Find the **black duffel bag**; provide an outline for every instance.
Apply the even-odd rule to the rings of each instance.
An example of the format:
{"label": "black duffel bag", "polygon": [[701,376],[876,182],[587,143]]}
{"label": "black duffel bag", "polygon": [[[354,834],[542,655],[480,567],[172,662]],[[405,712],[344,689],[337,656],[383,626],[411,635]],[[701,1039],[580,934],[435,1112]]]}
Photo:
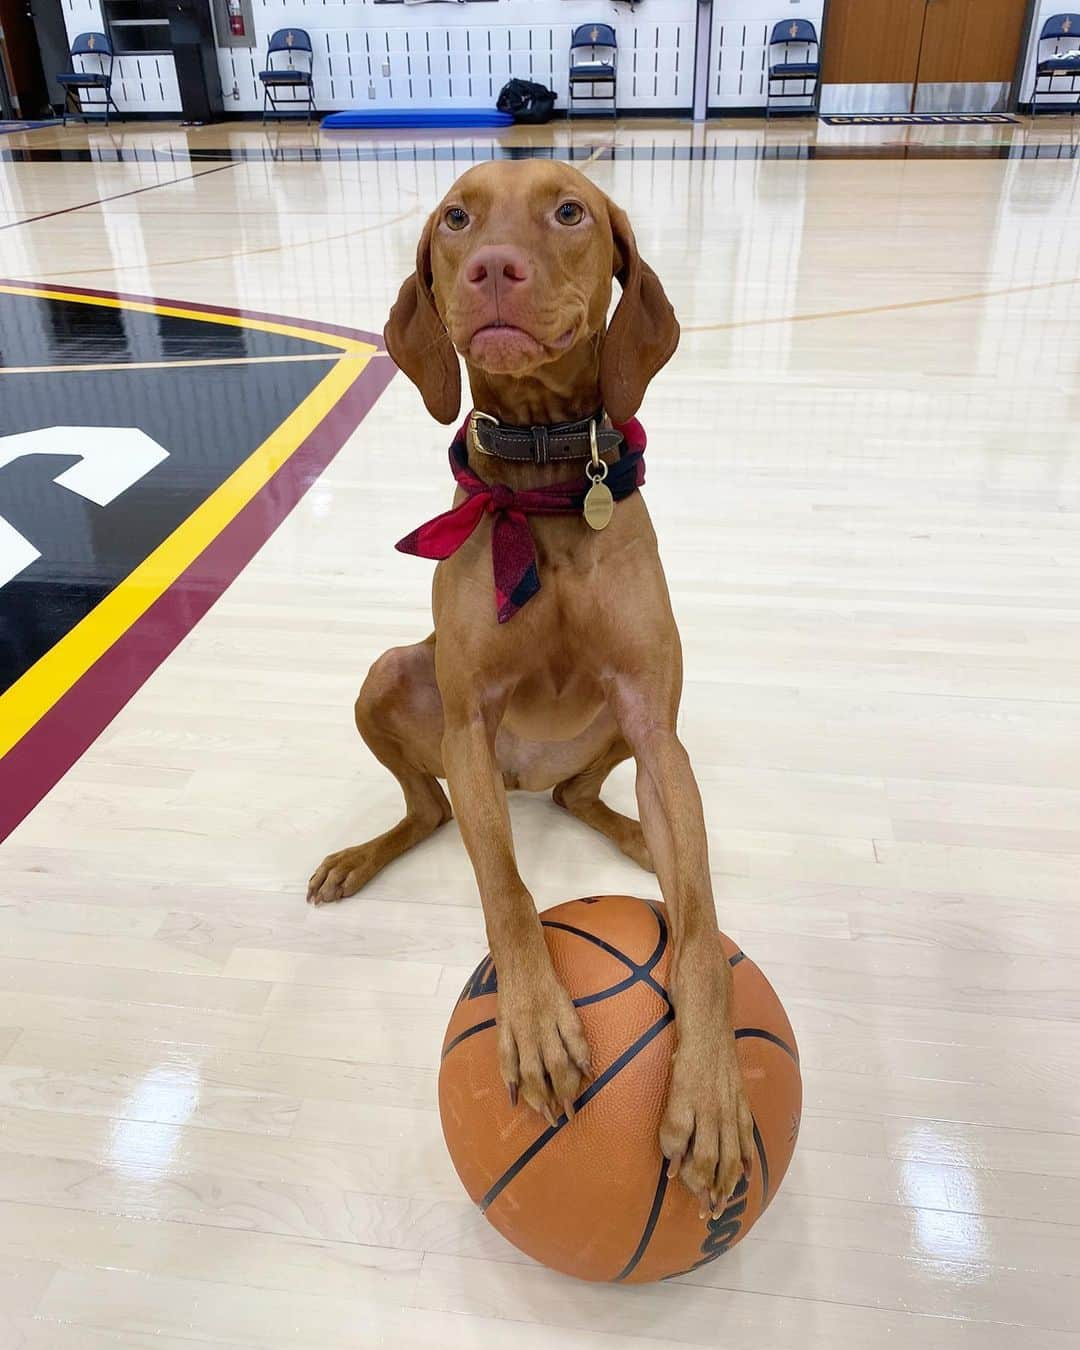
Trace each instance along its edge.
{"label": "black duffel bag", "polygon": [[504,85],[498,97],[497,110],[512,114],[516,123],[540,124],[552,119],[557,94],[539,83],[514,78]]}

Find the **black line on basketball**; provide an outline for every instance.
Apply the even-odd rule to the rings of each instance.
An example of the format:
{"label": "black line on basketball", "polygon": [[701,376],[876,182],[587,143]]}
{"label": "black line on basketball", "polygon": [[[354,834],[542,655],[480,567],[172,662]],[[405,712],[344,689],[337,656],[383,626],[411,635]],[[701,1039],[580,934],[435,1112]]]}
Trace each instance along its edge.
{"label": "black line on basketball", "polygon": [[733,968],[734,967],[746,959],[747,959],[745,953],[740,950],[735,953],[729,960],[729,966]]}
{"label": "black line on basketball", "polygon": [[665,951],[668,939],[668,927],[661,914],[653,909],[658,925],[658,938],[656,946],[644,964],[639,965],[624,953],[596,935],[559,921],[542,920],[542,926],[566,932],[579,937],[601,948],[625,965],[631,973],[631,977],[597,994],[586,996],[584,1000],[575,1000],[575,1006],[585,1006],[585,1002],[596,1002],[629,987],[637,980],[643,981],[670,1007],[670,1000],[666,990],[653,978],[651,973]]}
{"label": "black line on basketball", "polygon": [[[574,1103],[575,1111],[581,1110],[674,1019],[674,1010],[669,1006],[663,1016],[629,1047],[581,1093]],[[483,1213],[503,1190],[567,1123],[565,1112],[559,1117],[554,1126],[549,1126],[507,1169],[482,1198],[479,1207]]]}
{"label": "black line on basketball", "polygon": [[762,1194],[761,1209],[763,1212],[769,1201],[769,1170],[765,1147],[756,1120],[753,1120],[753,1136],[759,1159],[762,1176]]}
{"label": "black line on basketball", "polygon": [[571,925],[559,921],[541,920],[543,927],[567,932],[579,937],[601,948],[616,959],[623,963],[630,971],[638,971],[638,966],[634,961],[621,951],[605,940],[596,935]]}
{"label": "black line on basketball", "polygon": [[615,1282],[625,1280],[637,1266],[643,1256],[657,1224],[666,1192],[668,1180],[667,1171],[669,1164],[668,1160],[662,1157],[656,1190],[651,1208],[639,1243],[626,1266],[615,1278]]}
{"label": "black line on basketball", "polygon": [[736,1040],[747,1038],[754,1038],[763,1039],[776,1045],[791,1057],[795,1063],[799,1064],[799,1057],[796,1049],[778,1036],[764,1029],[758,1028],[737,1028],[734,1034]]}
{"label": "black line on basketball", "polygon": [[[596,936],[573,926],[550,920],[542,920],[543,926],[559,929],[589,941],[605,949],[628,968],[629,975],[614,985],[590,995],[573,999],[574,1007],[589,1006],[619,994],[641,979],[662,998],[666,1008],[670,1009],[671,1003],[666,990],[650,976],[664,952],[668,941],[668,927],[663,917],[648,901],[642,901],[652,909],[658,925],[658,938],[656,946],[645,963],[639,966],[623,953]],[[498,991],[496,970],[489,954],[482,961],[466,983],[458,1002]],[[461,1032],[445,1048],[441,1057],[442,1061],[459,1044],[473,1035],[496,1025],[495,1019],[487,1019]]]}
{"label": "black line on basketball", "polygon": [[466,1039],[484,1030],[495,1027],[496,1019],[490,1018],[473,1025],[457,1035],[445,1048],[441,1057],[444,1060],[454,1047]]}
{"label": "black line on basketball", "polygon": [[590,995],[580,997],[572,1000],[574,1006],[578,1008],[591,1005],[605,1000],[624,991],[639,981],[639,977],[636,973],[632,973],[618,983],[605,989]]}

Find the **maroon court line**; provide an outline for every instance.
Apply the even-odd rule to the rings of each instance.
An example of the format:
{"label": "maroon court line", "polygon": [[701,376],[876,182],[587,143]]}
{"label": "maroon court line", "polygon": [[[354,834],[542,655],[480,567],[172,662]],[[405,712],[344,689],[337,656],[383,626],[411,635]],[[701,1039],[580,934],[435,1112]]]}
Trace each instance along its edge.
{"label": "maroon court line", "polygon": [[[90,746],[146,680],[214,604],[320,476],[379,397],[397,370],[388,358],[373,357],[356,380],[281,467],[178,578],[46,712],[0,760],[0,841],[7,837]],[[313,335],[328,330],[365,342],[377,342],[373,335],[351,329],[317,326],[281,316],[262,314],[249,316],[311,329]],[[155,303],[214,313],[240,313],[183,302],[159,300]],[[115,292],[95,293],[111,298]]]}
{"label": "maroon court line", "polygon": [[[42,213],[32,217],[0,224],[1,231],[26,225],[50,218],[78,211],[112,201],[199,178],[236,166],[240,161],[234,161],[207,170],[144,186],[68,207]],[[99,292],[103,296],[109,293]]]}

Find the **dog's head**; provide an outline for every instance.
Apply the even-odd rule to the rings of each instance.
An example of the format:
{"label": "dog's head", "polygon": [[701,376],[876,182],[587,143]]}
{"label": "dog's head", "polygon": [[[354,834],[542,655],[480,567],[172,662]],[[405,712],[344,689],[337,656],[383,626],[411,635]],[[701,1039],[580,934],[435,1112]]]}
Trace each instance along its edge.
{"label": "dog's head", "polygon": [[[470,368],[492,379],[511,381],[542,373],[544,367],[572,368],[579,353],[582,369],[595,368],[599,348],[599,391],[604,405],[615,422],[627,421],[638,409],[650,380],[674,353],[680,332],[673,310],[654,271],[641,259],[626,214],[586,178],[568,165],[549,160],[487,162],[472,168],[457,181],[427,221],[417,248],[416,271],[404,281],[384,332],[388,353],[419,389],[432,416],[447,424],[457,417],[462,396],[458,352]],[[609,326],[607,319],[614,277],[623,292]]]}

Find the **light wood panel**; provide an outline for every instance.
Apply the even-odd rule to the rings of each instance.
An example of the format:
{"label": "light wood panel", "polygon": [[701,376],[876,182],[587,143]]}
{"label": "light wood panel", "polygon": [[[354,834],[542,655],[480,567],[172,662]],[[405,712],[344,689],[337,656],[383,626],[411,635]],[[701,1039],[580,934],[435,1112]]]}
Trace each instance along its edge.
{"label": "light wood panel", "polygon": [[[586,1288],[538,1270],[505,1244],[468,1202],[443,1151],[433,1097],[440,1037],[450,1007],[484,943],[471,869],[452,826],[348,904],[317,913],[303,905],[303,882],[321,854],[396,818],[398,792],[354,737],[350,703],[371,657],[426,630],[430,569],[393,553],[393,540],[448,500],[444,436],[401,380],[228,593],[0,852],[0,1345],[5,1350],[368,1350],[655,1350],[731,1343],[750,1350],[1074,1350],[1080,1330],[1079,926],[1075,906],[1080,827],[1080,441],[1075,414],[1080,353],[1071,242],[1080,220],[1074,161],[671,159],[672,150],[799,145],[820,134],[807,126],[674,128],[633,123],[613,134],[648,157],[590,162],[587,171],[625,206],[685,325],[680,354],[648,394],[649,494],[684,638],[688,679],[681,727],[703,787],[720,919],[774,979],[797,1028],[808,1097],[790,1178],[753,1234],[718,1264],[653,1290]],[[184,297],[376,328],[410,264],[420,221],[457,170],[430,158],[404,162],[258,162],[0,233],[0,273]],[[544,799],[511,801],[521,867],[542,905],[604,889],[655,894],[654,881]],[[0,164],[0,222],[176,178],[184,164]],[[3,144],[117,148],[320,146],[318,131],[154,127],[49,131]],[[820,129],[821,143],[1061,142],[1062,123],[1012,128]],[[601,153],[613,131],[582,123],[511,136]],[[612,804],[633,811],[633,774],[621,769],[609,784]]]}

